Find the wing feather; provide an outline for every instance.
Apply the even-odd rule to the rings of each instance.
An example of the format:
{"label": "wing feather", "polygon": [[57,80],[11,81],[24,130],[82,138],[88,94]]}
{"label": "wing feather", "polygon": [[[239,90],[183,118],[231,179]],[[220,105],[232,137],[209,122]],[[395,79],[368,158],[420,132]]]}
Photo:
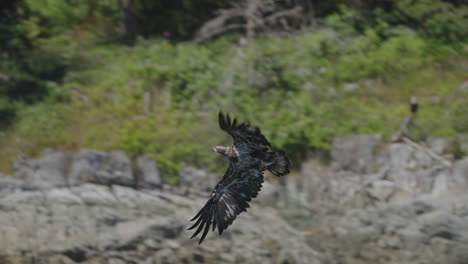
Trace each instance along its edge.
{"label": "wing feather", "polygon": [[234,146],[238,149],[247,148],[255,150],[259,150],[266,151],[271,145],[267,140],[258,127],[253,127],[247,123],[243,123],[237,124],[237,119],[234,118],[231,122],[231,118],[228,113],[225,115],[221,112],[219,112],[219,117],[218,119],[220,128],[225,131],[232,136],[234,142]]}
{"label": "wing feather", "polygon": [[225,175],[213,192],[211,197],[191,221],[197,221],[189,229],[197,228],[191,238],[195,237],[203,231],[199,243],[203,242],[211,225],[214,231],[217,225],[219,235],[222,234],[233,222],[239,214],[245,211],[249,208],[248,202],[257,196],[261,188],[263,181],[263,175],[261,171],[255,168],[250,168],[239,171],[231,168],[232,164],[226,173],[235,175]]}

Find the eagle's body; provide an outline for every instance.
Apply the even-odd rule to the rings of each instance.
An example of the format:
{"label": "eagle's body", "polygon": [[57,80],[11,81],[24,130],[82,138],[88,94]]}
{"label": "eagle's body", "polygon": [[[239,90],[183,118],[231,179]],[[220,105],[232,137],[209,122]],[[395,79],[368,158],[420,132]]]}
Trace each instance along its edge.
{"label": "eagle's body", "polygon": [[236,118],[232,122],[228,114],[225,118],[222,113],[219,113],[219,122],[220,128],[228,133],[232,136],[234,141],[232,146],[227,147],[219,146],[214,148],[213,151],[220,153],[228,159],[230,163],[228,168],[222,179],[216,186],[212,192],[209,199],[205,205],[191,221],[196,220],[195,224],[188,229],[198,227],[192,238],[196,236],[203,230],[199,243],[203,241],[206,236],[211,225],[214,231],[217,227],[220,235],[235,220],[236,216],[247,209],[252,198],[255,198],[260,190],[263,182],[263,171],[266,169],[278,176],[286,175],[289,171],[290,162],[286,155],[283,151],[269,152],[270,144],[257,127],[253,127],[246,123],[237,124]]}

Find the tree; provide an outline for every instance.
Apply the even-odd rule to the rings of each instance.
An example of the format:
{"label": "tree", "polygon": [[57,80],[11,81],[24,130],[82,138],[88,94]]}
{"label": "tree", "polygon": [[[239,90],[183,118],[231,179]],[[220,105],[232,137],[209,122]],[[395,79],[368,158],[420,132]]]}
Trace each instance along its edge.
{"label": "tree", "polygon": [[136,40],[137,32],[137,27],[134,8],[133,7],[133,0],[119,0],[119,7],[121,15],[121,21],[124,31],[125,36],[125,40],[128,44],[133,45]]}

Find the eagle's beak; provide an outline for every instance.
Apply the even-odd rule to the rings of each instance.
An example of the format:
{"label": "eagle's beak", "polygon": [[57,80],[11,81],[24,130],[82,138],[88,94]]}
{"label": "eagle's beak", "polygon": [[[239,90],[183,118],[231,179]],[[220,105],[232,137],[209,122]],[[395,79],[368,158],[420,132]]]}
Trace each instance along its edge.
{"label": "eagle's beak", "polygon": [[213,149],[212,147],[212,152],[217,152],[217,148],[215,146]]}

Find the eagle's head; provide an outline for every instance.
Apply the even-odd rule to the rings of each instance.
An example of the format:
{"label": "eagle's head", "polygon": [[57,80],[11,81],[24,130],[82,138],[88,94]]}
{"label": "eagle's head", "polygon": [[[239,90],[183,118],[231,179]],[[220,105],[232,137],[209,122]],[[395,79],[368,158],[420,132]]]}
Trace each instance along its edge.
{"label": "eagle's head", "polygon": [[213,152],[216,152],[224,156],[228,156],[228,151],[229,147],[221,146],[217,146],[212,149]]}

